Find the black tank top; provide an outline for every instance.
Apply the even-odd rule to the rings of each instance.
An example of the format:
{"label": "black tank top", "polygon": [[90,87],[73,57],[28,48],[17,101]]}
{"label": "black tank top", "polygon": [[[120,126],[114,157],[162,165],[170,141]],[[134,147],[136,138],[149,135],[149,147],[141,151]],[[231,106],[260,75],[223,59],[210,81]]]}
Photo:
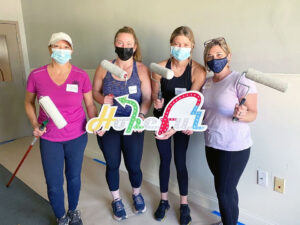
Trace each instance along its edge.
{"label": "black tank top", "polygon": [[[158,110],[154,109],[153,114],[156,118],[161,116],[163,112],[165,107],[172,98],[176,96],[177,93],[175,92],[176,88],[180,88],[181,90],[186,89],[186,91],[190,90],[192,85],[191,77],[191,73],[192,63],[188,63],[183,74],[179,77],[175,77],[175,76],[170,80],[164,79],[166,78],[161,78],[161,86],[162,96],[164,99],[164,106],[162,110]],[[171,69],[171,59],[169,59],[165,67]]]}

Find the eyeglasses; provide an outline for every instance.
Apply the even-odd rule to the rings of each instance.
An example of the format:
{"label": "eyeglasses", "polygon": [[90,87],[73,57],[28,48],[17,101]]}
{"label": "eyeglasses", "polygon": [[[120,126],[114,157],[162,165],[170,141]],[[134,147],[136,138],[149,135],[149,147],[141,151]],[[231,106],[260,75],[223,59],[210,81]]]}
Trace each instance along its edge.
{"label": "eyeglasses", "polygon": [[215,38],[208,40],[204,42],[204,47],[205,47],[210,44],[212,43],[213,44],[217,44],[215,45],[222,44],[226,44],[225,38],[223,37],[218,37],[220,38]]}

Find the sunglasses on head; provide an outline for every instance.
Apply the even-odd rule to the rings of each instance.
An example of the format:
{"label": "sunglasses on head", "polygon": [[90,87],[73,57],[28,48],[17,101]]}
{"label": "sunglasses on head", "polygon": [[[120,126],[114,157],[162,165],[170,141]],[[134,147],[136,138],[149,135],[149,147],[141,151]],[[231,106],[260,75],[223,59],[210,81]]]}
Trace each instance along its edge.
{"label": "sunglasses on head", "polygon": [[221,44],[225,43],[226,44],[225,38],[223,37],[218,37],[220,38],[215,38],[208,40],[204,42],[204,47],[205,47],[210,44],[212,43],[215,44]]}

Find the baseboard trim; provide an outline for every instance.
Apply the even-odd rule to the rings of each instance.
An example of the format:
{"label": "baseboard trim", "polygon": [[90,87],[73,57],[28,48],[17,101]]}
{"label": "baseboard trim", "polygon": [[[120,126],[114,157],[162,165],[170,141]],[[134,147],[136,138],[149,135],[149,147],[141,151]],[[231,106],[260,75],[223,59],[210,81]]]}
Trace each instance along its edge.
{"label": "baseboard trim", "polygon": [[[197,204],[201,203],[200,205],[205,208],[211,211],[218,210],[218,206],[217,199],[214,197],[201,192],[201,191],[189,188],[189,201],[190,201]],[[247,225],[279,225],[274,223],[273,223],[264,219],[264,218],[257,217],[247,210],[240,208],[240,212],[239,221],[244,224]],[[159,187],[159,183],[158,176],[154,176],[153,174],[149,173],[143,172],[143,179]],[[177,182],[171,181],[170,179],[169,186],[169,192],[171,192],[179,196],[179,194],[178,190],[179,190]]]}

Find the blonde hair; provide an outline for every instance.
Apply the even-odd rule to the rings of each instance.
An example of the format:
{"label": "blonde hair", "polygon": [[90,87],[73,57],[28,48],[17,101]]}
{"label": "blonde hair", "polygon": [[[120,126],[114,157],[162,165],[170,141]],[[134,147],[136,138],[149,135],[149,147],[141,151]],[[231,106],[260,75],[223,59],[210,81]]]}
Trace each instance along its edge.
{"label": "blonde hair", "polygon": [[[193,32],[192,32],[191,28],[190,28],[187,26],[181,26],[177,28],[176,28],[171,35],[170,40],[170,44],[171,46],[174,40],[177,36],[183,36],[187,37],[192,44],[192,49],[193,49],[195,45],[195,41]],[[190,59],[189,63],[191,63],[192,59],[192,50],[191,52]]]}
{"label": "blonde hair", "polygon": [[177,28],[176,28],[171,35],[170,40],[170,45],[172,44],[174,39],[176,38],[174,37],[180,36],[184,36],[188,38],[192,44],[193,45],[192,48],[194,47],[195,43],[194,35],[192,31],[189,27],[185,26],[181,26]]}
{"label": "blonde hair", "polygon": [[206,70],[210,71],[210,70],[207,64],[208,60],[207,57],[208,59],[209,50],[210,52],[211,48],[217,45],[225,52],[225,53],[227,57],[230,53],[231,55],[231,51],[229,47],[224,38],[215,38],[210,40],[209,40],[204,43],[205,47],[203,55],[204,62]]}
{"label": "blonde hair", "polygon": [[124,26],[123,28],[119,29],[115,35],[114,40],[115,43],[116,41],[116,37],[117,39],[118,34],[123,33],[128,33],[132,35],[133,36],[136,47],[136,49],[133,55],[134,60],[140,62],[142,61],[142,57],[140,47],[139,42],[135,33],[133,29],[134,28],[132,28],[128,26]]}

